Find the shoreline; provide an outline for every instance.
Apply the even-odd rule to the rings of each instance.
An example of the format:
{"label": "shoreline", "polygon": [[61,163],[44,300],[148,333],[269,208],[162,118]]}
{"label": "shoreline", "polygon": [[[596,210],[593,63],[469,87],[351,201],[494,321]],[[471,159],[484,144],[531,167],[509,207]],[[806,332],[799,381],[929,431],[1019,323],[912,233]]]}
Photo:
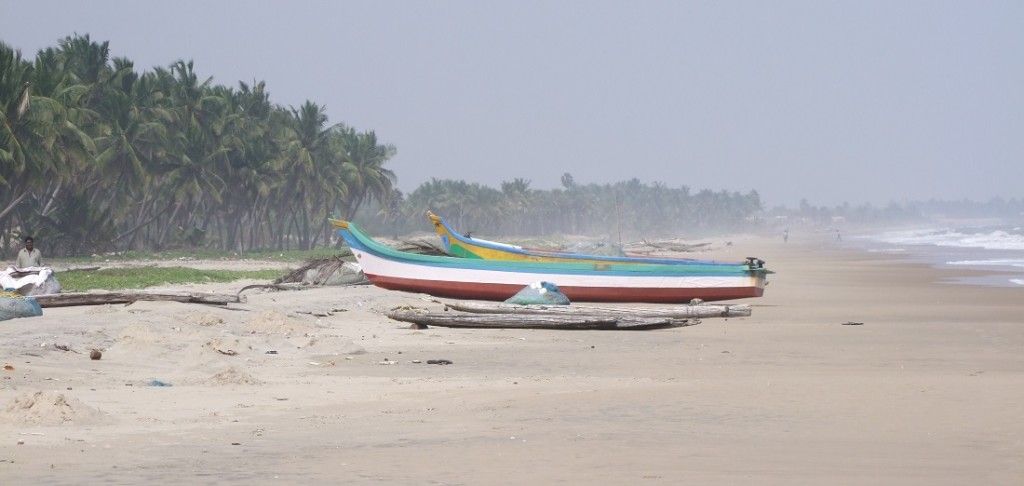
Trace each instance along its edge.
{"label": "shoreline", "polygon": [[[249,302],[224,308],[165,302],[47,309],[42,317],[3,321],[0,349],[13,369],[0,382],[0,475],[13,483],[175,482],[256,483],[275,482],[421,484],[636,483],[795,484],[1019,484],[1024,478],[1024,412],[1019,405],[1024,397],[1024,330],[1020,324],[1020,289],[942,284],[942,279],[973,274],[967,269],[938,269],[820,240],[793,242],[746,235],[700,256],[717,259],[761,257],[774,272],[763,298],[737,300],[754,308],[751,317],[703,320],[700,325],[656,331],[575,331],[447,329],[414,330],[381,314],[400,305],[440,310],[420,296],[367,286],[245,293]],[[39,408],[10,409],[10,402],[42,392]],[[102,360],[53,348],[57,342],[79,351],[103,347]],[[241,288],[234,284],[190,286],[190,290],[226,291]],[[446,366],[425,364],[434,358],[452,361]],[[59,394],[65,404],[42,402]],[[174,386],[145,386],[155,380]]]}

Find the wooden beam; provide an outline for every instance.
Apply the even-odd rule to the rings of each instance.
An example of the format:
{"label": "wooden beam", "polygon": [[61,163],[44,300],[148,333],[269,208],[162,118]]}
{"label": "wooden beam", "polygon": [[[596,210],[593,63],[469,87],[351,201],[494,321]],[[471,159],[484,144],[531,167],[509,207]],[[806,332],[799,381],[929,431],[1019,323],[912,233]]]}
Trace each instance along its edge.
{"label": "wooden beam", "polygon": [[125,304],[141,301],[170,301],[186,303],[196,303],[214,305],[226,305],[230,303],[240,303],[245,302],[245,297],[237,294],[222,294],[202,292],[170,291],[166,292],[121,291],[113,292],[64,293],[32,296],[43,307],[60,307],[86,305]]}
{"label": "wooden beam", "polygon": [[692,321],[684,319],[633,317],[629,316],[587,316],[500,314],[480,314],[447,312],[427,313],[403,311],[391,311],[386,314],[391,319],[423,325],[431,326],[466,328],[552,329],[599,330],[640,330],[688,326],[698,324],[697,320]]}
{"label": "wooden beam", "polygon": [[488,314],[539,314],[625,316],[680,319],[695,318],[742,317],[751,315],[751,308],[749,304],[721,305],[700,304],[696,305],[680,305],[668,307],[616,307],[575,305],[548,305],[540,304],[526,305],[469,301],[447,301],[433,300],[449,309],[465,312]]}

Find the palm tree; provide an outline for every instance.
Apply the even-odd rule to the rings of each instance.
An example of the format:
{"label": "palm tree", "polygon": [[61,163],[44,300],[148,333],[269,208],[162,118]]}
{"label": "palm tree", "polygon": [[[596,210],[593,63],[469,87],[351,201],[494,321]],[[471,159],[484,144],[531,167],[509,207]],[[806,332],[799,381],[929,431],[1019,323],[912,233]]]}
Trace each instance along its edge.
{"label": "palm tree", "polygon": [[224,94],[211,88],[211,78],[200,83],[191,62],[177,61],[168,69],[157,68],[152,79],[154,91],[167,95],[154,98],[154,106],[160,108],[170,121],[167,134],[158,140],[160,153],[153,162],[153,178],[144,200],[144,206],[154,212],[158,208],[171,208],[170,216],[159,223],[157,235],[148,235],[152,244],[158,247],[167,244],[172,228],[184,233],[204,232],[209,219],[201,220],[211,206],[221,203],[224,184],[221,175],[227,149],[222,142],[221,136],[226,119],[225,108],[228,102]]}
{"label": "palm tree", "polygon": [[[143,190],[148,184],[156,169],[156,165],[168,142],[168,126],[174,121],[171,111],[158,105],[155,78],[151,75],[140,76],[133,71],[131,62],[124,59],[114,59],[115,80],[96,110],[102,114],[108,128],[95,138],[97,148],[96,167],[100,178],[99,182],[106,190],[106,198],[103,205],[112,209],[121,221],[133,215],[132,206],[121,203],[126,200],[143,201]],[[134,225],[120,236],[127,236],[140,228]]]}
{"label": "palm tree", "polygon": [[[326,214],[327,201],[342,194],[346,190],[340,183],[340,162],[331,160],[328,154],[330,130],[326,125],[328,120],[324,107],[307,100],[299,109],[292,109],[291,128],[294,134],[284,149],[285,155],[280,160],[278,169],[286,173],[286,184],[279,188],[279,196],[289,214],[287,222],[283,218],[279,234],[283,244],[287,225],[296,231],[299,249],[309,249],[313,243],[311,215],[316,214]],[[323,230],[324,224],[316,224],[319,230]]]}
{"label": "palm tree", "polygon": [[[57,197],[77,167],[85,166],[90,161],[95,149],[91,138],[79,128],[79,123],[87,121],[90,112],[82,106],[82,100],[88,89],[63,74],[61,54],[52,48],[40,52],[33,66],[26,66],[18,54],[11,54],[5,44],[0,46],[0,58],[5,60],[3,88],[4,126],[0,133],[0,158],[5,161],[9,172],[3,175],[5,190],[4,207],[0,212],[0,221],[7,216],[26,200],[32,201],[18,216],[22,224],[32,227],[41,223],[32,221],[38,216],[45,216],[55,209]],[[20,84],[22,88],[14,97],[10,97],[10,86],[15,83]]]}
{"label": "palm tree", "polygon": [[26,145],[33,134],[26,129],[28,108],[30,107],[30,80],[33,68],[30,62],[22,60],[20,52],[12,49],[0,41],[0,108],[0,199],[0,222],[28,193],[15,194],[11,186],[30,162],[26,154]]}
{"label": "palm tree", "polygon": [[343,216],[350,219],[366,201],[373,200],[384,203],[389,201],[397,179],[394,173],[382,166],[396,153],[395,147],[388,145],[378,145],[375,132],[358,133],[347,127],[339,126],[336,133],[340,136],[331,139],[337,141],[338,145],[333,147],[332,154],[343,154],[342,180],[347,189],[347,197],[343,202]]}
{"label": "palm tree", "polygon": [[503,211],[506,217],[512,220],[513,227],[513,232],[523,235],[524,223],[532,206],[531,194],[532,190],[529,187],[531,181],[523,178],[517,178],[512,181],[505,181],[501,183],[501,190],[503,197],[502,201]]}
{"label": "palm tree", "polygon": [[[273,116],[278,113],[270,102],[263,81],[251,86],[245,83],[239,83],[239,90],[231,95],[229,108],[233,122],[227,125],[228,143],[228,162],[224,175],[225,184],[232,189],[225,191],[221,213],[225,235],[223,248],[243,251],[256,245],[260,240],[260,229],[265,221],[271,190],[282,181],[279,173],[273,170],[277,155],[277,140],[273,135],[275,130]],[[248,238],[244,237],[244,229],[248,229]]]}

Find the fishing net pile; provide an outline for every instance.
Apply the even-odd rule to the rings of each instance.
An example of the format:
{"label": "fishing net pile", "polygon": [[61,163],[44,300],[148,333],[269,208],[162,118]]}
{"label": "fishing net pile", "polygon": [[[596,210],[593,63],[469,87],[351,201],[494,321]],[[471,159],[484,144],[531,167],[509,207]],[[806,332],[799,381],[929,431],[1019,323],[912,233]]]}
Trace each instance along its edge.
{"label": "fishing net pile", "polygon": [[16,318],[42,316],[42,310],[38,302],[34,298],[24,296],[16,292],[10,291],[0,291],[0,321]]}
{"label": "fishing net pile", "polygon": [[546,305],[569,305],[570,301],[559,289],[556,284],[544,281],[540,281],[529,284],[531,285],[525,287],[516,294],[505,301],[507,303],[525,305],[537,304]]}

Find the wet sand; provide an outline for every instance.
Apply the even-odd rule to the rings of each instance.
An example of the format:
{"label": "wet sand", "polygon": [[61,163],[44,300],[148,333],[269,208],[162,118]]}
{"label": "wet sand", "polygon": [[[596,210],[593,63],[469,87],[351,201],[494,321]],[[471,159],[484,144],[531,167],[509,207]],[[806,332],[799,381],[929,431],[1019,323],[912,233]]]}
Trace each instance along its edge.
{"label": "wet sand", "polygon": [[[743,236],[698,257],[734,259],[757,255],[775,271],[764,297],[742,301],[753,305],[752,317],[704,320],[697,326],[651,331],[588,331],[412,329],[381,314],[397,305],[441,309],[420,296],[363,286],[290,291],[246,290],[247,302],[226,308],[165,302],[45,309],[44,316],[0,322],[0,359],[12,367],[0,381],[0,478],[4,484],[276,483],[343,484],[781,484],[1018,485],[1024,483],[1024,311],[1022,289],[949,285],[943,280],[970,272],[939,270],[845,247],[827,239],[792,235],[789,241]],[[188,288],[233,293],[251,281]],[[103,350],[102,360],[88,358],[92,348]],[[452,365],[429,365],[432,359],[450,360]]]}

